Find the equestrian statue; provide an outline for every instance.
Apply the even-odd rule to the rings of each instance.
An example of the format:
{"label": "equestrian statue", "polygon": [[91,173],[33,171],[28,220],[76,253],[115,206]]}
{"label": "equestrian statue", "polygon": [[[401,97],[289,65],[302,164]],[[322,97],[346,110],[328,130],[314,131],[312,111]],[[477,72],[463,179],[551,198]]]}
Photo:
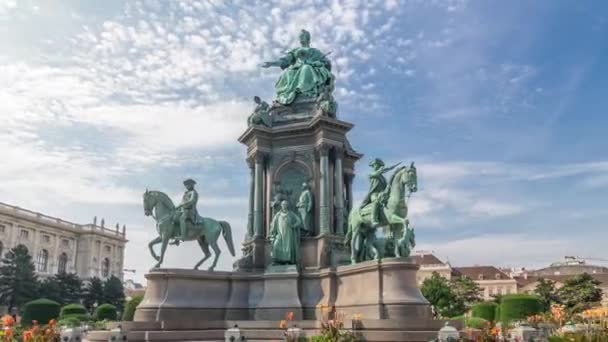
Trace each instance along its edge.
{"label": "equestrian statue", "polygon": [[[171,243],[177,245],[181,242],[197,240],[205,256],[195,265],[194,269],[198,269],[205,261],[211,257],[210,246],[214,253],[214,260],[208,270],[213,271],[217,264],[221,251],[217,243],[220,235],[222,235],[232,256],[235,256],[234,246],[230,224],[225,221],[219,221],[212,218],[200,216],[197,211],[198,192],[194,188],[196,181],[187,178],[183,183],[186,188],[180,204],[176,207],[170,198],[165,193],[158,191],[146,191],[143,196],[144,215],[153,217],[156,221],[156,228],[159,236],[149,243],[149,247],[151,254],[157,262],[154,268],[159,268],[163,262],[167,246]],[[153,247],[161,243],[161,252],[158,256]]]}
{"label": "equestrian statue", "polygon": [[[381,159],[376,158],[369,164],[373,171],[369,174],[370,186],[368,193],[359,207],[353,208],[348,217],[348,231],[345,238],[345,244],[350,246],[351,252],[351,262],[354,263],[386,257],[406,257],[410,255],[412,249],[415,245],[414,232],[413,228],[409,226],[407,200],[412,193],[417,191],[417,173],[413,162],[407,167],[396,164],[387,168]],[[376,229],[382,227],[384,232],[384,240],[379,242],[376,236]],[[383,174],[395,169],[388,183]]]}

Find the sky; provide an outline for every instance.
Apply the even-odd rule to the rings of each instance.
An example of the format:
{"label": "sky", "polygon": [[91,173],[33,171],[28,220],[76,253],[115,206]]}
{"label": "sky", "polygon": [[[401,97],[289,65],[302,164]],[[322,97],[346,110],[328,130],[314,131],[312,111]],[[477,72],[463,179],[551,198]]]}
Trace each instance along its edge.
{"label": "sky", "polygon": [[[80,223],[90,223],[96,215],[112,227],[118,222],[127,226],[126,268],[137,270],[128,276],[140,281],[153,263],[146,246],[155,236],[154,220],[143,215],[142,195],[146,188],[167,192],[177,203],[183,190],[182,180],[190,176],[198,181],[200,214],[231,222],[236,245],[242,241],[246,223],[249,182],[244,147],[237,142],[257,94],[270,103],[280,70],[259,68],[261,62],[278,58],[285,50],[296,46],[300,28],[312,33],[312,46],[331,54],[340,119],[356,124],[349,137],[354,148],[365,155],[356,167],[355,198],[362,198],[367,190],[368,161],[377,156],[389,161],[417,162],[420,190],[409,199],[410,219],[416,228],[418,250],[431,251],[454,266],[483,265],[541,267],[569,255],[607,259],[608,221],[608,114],[608,3],[604,1],[572,1],[360,0],[306,0],[158,1],[0,0],[0,201]],[[194,242],[168,249],[166,267],[191,267],[201,254]],[[219,262],[220,269],[230,270],[233,260],[225,251]]]}

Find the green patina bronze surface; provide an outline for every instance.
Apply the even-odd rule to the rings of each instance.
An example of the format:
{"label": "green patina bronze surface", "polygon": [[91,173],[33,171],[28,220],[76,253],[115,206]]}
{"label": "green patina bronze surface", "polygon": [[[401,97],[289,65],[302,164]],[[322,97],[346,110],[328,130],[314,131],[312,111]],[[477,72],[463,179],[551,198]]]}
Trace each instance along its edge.
{"label": "green patina bronze surface", "polygon": [[307,30],[302,30],[299,37],[301,46],[291,50],[284,56],[277,60],[263,63],[262,67],[266,68],[273,67],[280,67],[283,71],[275,85],[276,89],[276,102],[283,105],[290,105],[299,95],[307,97],[316,98],[323,92],[326,87],[332,87],[334,78],[331,72],[331,64],[326,55],[317,49],[310,47],[310,34]]}
{"label": "green patina bronze surface", "polygon": [[313,195],[311,191],[308,183],[303,183],[302,187],[302,191],[299,197],[298,202],[296,206],[300,215],[302,223],[302,236],[311,236],[314,234],[313,225]]}
{"label": "green patina bronze surface", "polygon": [[293,212],[289,210],[289,205],[287,201],[282,201],[280,210],[274,216],[271,223],[269,238],[272,246],[271,255],[273,264],[297,264],[300,252],[300,236],[301,222],[299,217]]}
{"label": "green patina bronze surface", "polygon": [[[348,231],[344,242],[351,247],[351,262],[355,263],[385,257],[406,257],[410,255],[411,249],[415,246],[414,229],[409,227],[409,220],[407,220],[407,207],[406,198],[412,193],[417,191],[417,172],[413,163],[408,167],[402,166],[397,168],[388,182],[383,174],[399,165],[397,164],[386,169],[383,161],[375,158],[370,164],[372,170],[369,176],[370,180],[370,190],[360,206],[353,209],[348,218]],[[376,241],[376,227],[384,227],[384,241]]]}
{"label": "green patina bronze surface", "polygon": [[[224,239],[232,256],[235,254],[230,224],[225,221],[219,221],[212,218],[199,216],[196,207],[198,199],[198,194],[194,188],[196,182],[190,178],[183,182],[187,189],[182,198],[182,202],[176,207],[171,200],[165,193],[158,191],[146,191],[143,196],[144,212],[146,216],[152,216],[156,221],[156,226],[159,236],[149,243],[149,247],[151,254],[157,262],[154,268],[160,267],[164,260],[166,249],[172,239],[178,246],[180,241],[197,241],[203,252],[204,256],[193,268],[198,269],[205,261],[211,257],[210,246],[215,255],[213,262],[208,270],[212,270],[216,267],[221,251],[217,243],[221,235]],[[157,255],[153,247],[161,243],[161,254]]]}
{"label": "green patina bronze surface", "polygon": [[272,122],[271,118],[269,114],[270,107],[267,102],[263,101],[260,97],[256,96],[255,95],[254,100],[256,106],[253,113],[249,116],[248,121],[248,126],[259,125],[268,127],[272,127]]}

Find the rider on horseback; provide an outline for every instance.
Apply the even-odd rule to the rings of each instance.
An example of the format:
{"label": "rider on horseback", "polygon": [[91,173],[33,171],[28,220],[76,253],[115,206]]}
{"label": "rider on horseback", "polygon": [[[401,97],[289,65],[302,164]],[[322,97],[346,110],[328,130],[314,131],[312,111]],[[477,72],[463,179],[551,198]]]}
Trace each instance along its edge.
{"label": "rider on horseback", "polygon": [[369,174],[370,184],[370,189],[359,208],[362,208],[371,203],[372,207],[371,219],[373,228],[382,224],[386,221],[383,217],[382,209],[386,201],[386,194],[387,182],[384,176],[385,173],[393,169],[401,163],[398,163],[390,167],[385,167],[383,160],[376,158],[371,161],[369,165],[374,170]]}
{"label": "rider on horseback", "polygon": [[177,217],[179,221],[180,227],[180,236],[176,238],[176,242],[180,241],[178,240],[186,241],[187,237],[187,223],[189,220],[192,224],[196,224],[198,216],[196,205],[198,200],[198,194],[194,187],[196,183],[193,179],[186,179],[183,183],[187,190],[183,193],[182,201],[176,208]]}

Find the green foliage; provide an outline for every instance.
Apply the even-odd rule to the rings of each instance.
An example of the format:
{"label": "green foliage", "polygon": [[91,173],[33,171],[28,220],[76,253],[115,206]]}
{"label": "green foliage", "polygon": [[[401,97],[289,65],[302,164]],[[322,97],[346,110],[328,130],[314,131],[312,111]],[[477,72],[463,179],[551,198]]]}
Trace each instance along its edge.
{"label": "green foliage", "polygon": [[590,275],[586,273],[583,273],[566,280],[563,287],[558,292],[560,300],[566,307],[569,313],[578,313],[593,306],[593,304],[600,301],[602,297],[602,291],[599,287],[600,282],[596,280]]}
{"label": "green foliage", "polygon": [[451,317],[463,314],[465,310],[465,304],[463,300],[457,297],[450,287],[450,283],[444,277],[440,276],[437,272],[433,272],[432,276],[424,280],[421,287],[421,292],[434,308],[437,314],[438,314],[442,317]]}
{"label": "green foliage", "polygon": [[496,313],[498,305],[493,302],[483,302],[472,305],[472,311],[472,317],[479,317],[491,322],[496,320]]}
{"label": "green foliage", "polygon": [[86,315],[88,313],[86,308],[83,305],[74,303],[76,304],[69,304],[61,308],[60,318],[61,316],[61,318],[72,315],[82,314]]}
{"label": "green foliage", "polygon": [[503,295],[500,307],[500,321],[506,323],[516,320],[523,320],[534,314],[540,313],[542,309],[540,300],[537,296],[521,294]]}
{"label": "green foliage", "polygon": [[57,319],[60,313],[60,304],[54,301],[44,298],[43,298],[32,301],[25,304],[21,321],[21,324],[27,326],[31,325],[34,320],[42,324],[46,324],[52,319]]}
{"label": "green foliage", "polygon": [[466,276],[454,278],[451,281],[452,289],[457,299],[461,302],[468,308],[474,303],[481,301],[481,293],[482,291],[478,284],[470,278]]}
{"label": "green foliage", "polygon": [[89,312],[93,312],[96,303],[104,303],[104,286],[102,280],[96,277],[92,277],[89,281],[85,287],[83,293],[83,303]]}
{"label": "green foliage", "polygon": [[77,317],[72,316],[69,316],[62,318],[57,322],[58,326],[64,326],[72,328],[74,327],[78,327],[80,326],[82,321]]}
{"label": "green foliage", "polygon": [[140,304],[143,299],[143,295],[137,295],[139,296],[134,296],[130,301],[126,302],[125,307],[122,318],[123,321],[131,321],[133,320],[136,307]]}
{"label": "green foliage", "polygon": [[559,300],[555,286],[555,282],[541,278],[540,278],[534,292],[539,298],[541,302],[542,311],[548,311],[553,303],[557,303]]}
{"label": "green foliage", "polygon": [[99,306],[97,308],[95,312],[95,319],[98,320],[109,320],[113,321],[117,320],[118,315],[117,314],[117,309],[115,305],[109,304],[106,303]]}
{"label": "green foliage", "polygon": [[44,280],[40,286],[40,294],[44,297],[58,302],[63,305],[80,301],[82,297],[82,282],[76,274],[70,273],[60,273]]}
{"label": "green foliage", "polygon": [[7,306],[9,312],[15,307],[20,307],[24,304],[38,297],[38,282],[35,273],[34,265],[26,247],[22,245],[18,245],[7,252],[2,260],[2,266],[0,266],[0,303]]}
{"label": "green foliage", "polygon": [[464,322],[465,326],[470,328],[477,329],[485,329],[489,327],[489,322],[486,320],[482,318],[478,317],[469,317],[464,319]]}
{"label": "green foliage", "polygon": [[57,302],[61,304],[65,304],[63,302],[60,294],[61,290],[59,284],[54,277],[50,277],[45,279],[39,283],[39,293],[40,297],[49,299]]}
{"label": "green foliage", "polygon": [[116,307],[120,311],[122,311],[125,300],[124,294],[124,290],[121,280],[114,276],[109,277],[103,285],[103,290],[104,294],[103,298],[105,303],[111,304]]}

